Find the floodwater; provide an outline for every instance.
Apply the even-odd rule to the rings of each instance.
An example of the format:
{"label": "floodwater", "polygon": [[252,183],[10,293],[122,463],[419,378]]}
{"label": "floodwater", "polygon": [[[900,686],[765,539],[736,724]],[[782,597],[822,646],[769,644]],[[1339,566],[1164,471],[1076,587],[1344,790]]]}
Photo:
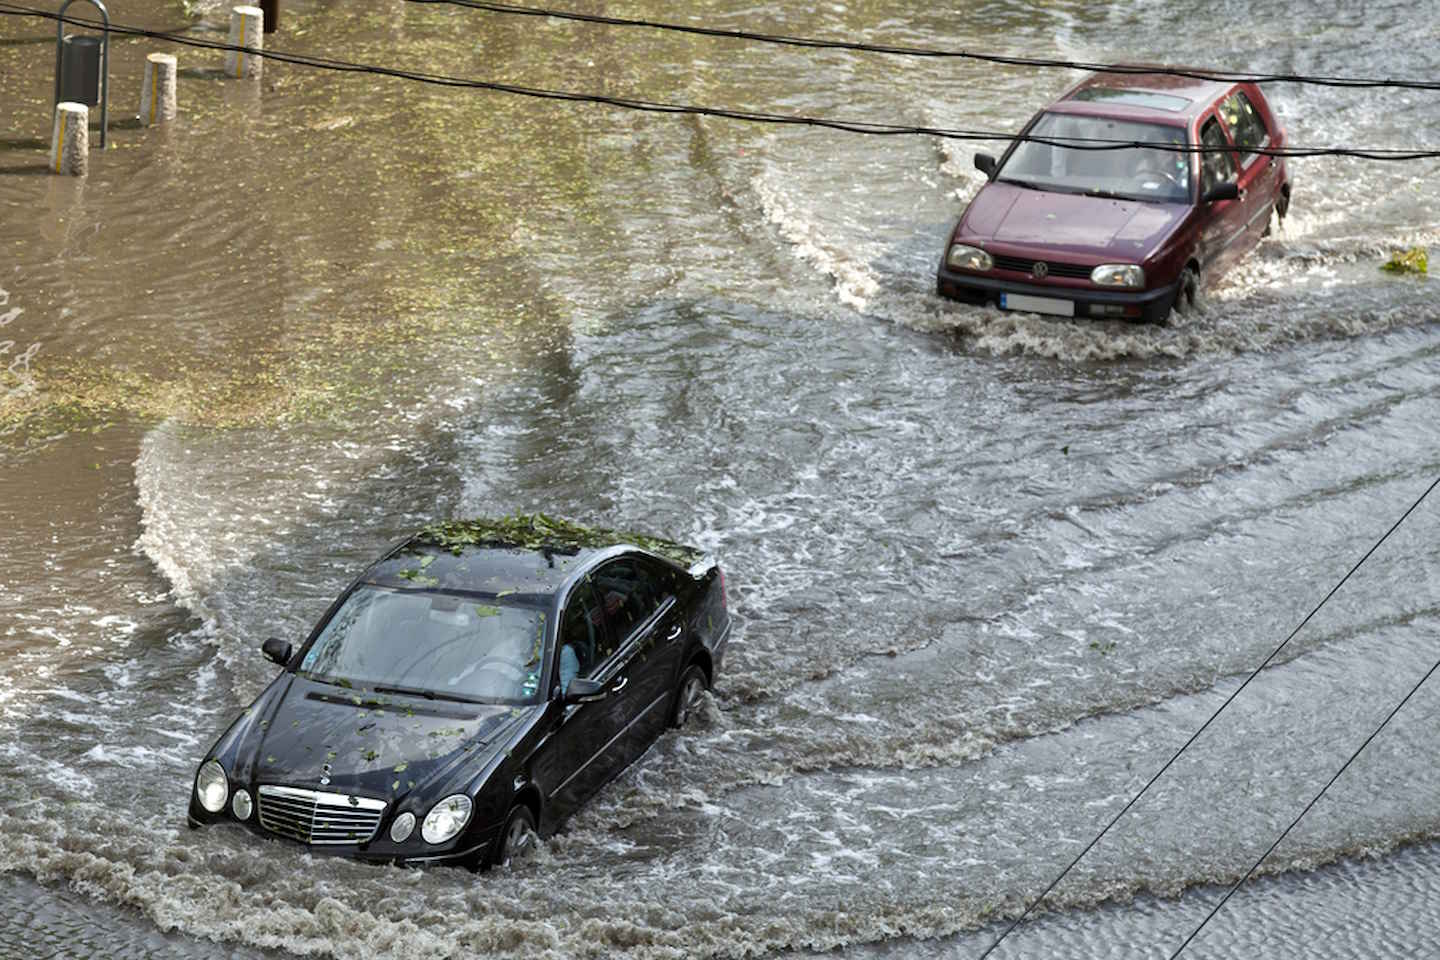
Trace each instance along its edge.
{"label": "floodwater", "polygon": [[[944,303],[932,291],[943,234],[978,183],[968,145],[634,113],[269,63],[258,85],[220,79],[218,53],[179,48],[181,118],[167,129],[117,128],[83,182],[44,174],[54,24],[0,15],[0,902],[0,955],[7,957],[755,956],[832,951],[848,957],[976,957],[1440,473],[1440,314],[1433,281],[1379,271],[1392,249],[1438,242],[1440,162],[1293,161],[1293,215],[1183,323],[1147,328],[1042,319]],[[487,874],[366,867],[228,829],[186,830],[184,813],[192,771],[213,737],[273,674],[260,641],[301,636],[360,563],[427,518],[537,510],[689,539],[722,557],[739,623],[730,658],[698,726],[664,739],[524,864]],[[1440,502],[1428,500],[995,956],[1166,957],[1440,655]],[[388,1],[293,0],[269,47],[548,88],[909,124],[1011,129],[1073,77],[1063,72],[774,47]],[[1440,73],[1440,3],[985,1],[956,12],[888,1],[781,8],[638,2],[605,12],[743,29],[1100,60],[1165,60],[1269,71],[1431,78]],[[1440,954],[1440,688],[1424,687],[1184,955],[1349,958]],[[1267,90],[1297,144],[1434,148],[1440,116],[1432,94],[1277,84]],[[223,39],[221,4],[133,0],[115,21]],[[116,38],[111,115],[134,115],[143,56],[163,43]]]}

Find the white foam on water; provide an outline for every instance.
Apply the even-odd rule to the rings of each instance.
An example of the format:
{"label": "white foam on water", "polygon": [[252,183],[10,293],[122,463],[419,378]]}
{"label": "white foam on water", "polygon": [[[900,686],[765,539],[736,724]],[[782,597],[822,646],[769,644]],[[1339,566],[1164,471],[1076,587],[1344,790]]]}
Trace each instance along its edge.
{"label": "white foam on water", "polygon": [[879,290],[879,284],[865,257],[865,243],[848,238],[830,238],[816,218],[807,214],[798,202],[774,181],[781,177],[777,172],[768,171],[753,178],[750,184],[758,197],[764,217],[778,229],[798,259],[810,264],[833,282],[835,294],[841,303],[862,311]]}

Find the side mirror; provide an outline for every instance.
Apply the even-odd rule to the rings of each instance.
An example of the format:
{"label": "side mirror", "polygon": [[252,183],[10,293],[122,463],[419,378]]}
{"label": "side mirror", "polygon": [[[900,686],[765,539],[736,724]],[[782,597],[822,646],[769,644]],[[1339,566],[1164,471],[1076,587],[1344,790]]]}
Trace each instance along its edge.
{"label": "side mirror", "polygon": [[285,666],[291,658],[292,652],[292,645],[288,642],[273,637],[265,640],[262,645],[262,652],[265,657],[278,665]]}
{"label": "side mirror", "polygon": [[1240,194],[1237,182],[1231,181],[1218,184],[1212,187],[1202,195],[1201,202],[1206,204],[1218,201],[1239,199]]}
{"label": "side mirror", "polygon": [[993,178],[997,165],[997,159],[991,155],[983,153],[976,153],[974,157],[974,166],[988,176]]}
{"label": "side mirror", "polygon": [[608,688],[600,681],[593,679],[576,678],[571,680],[562,698],[565,705],[594,702],[604,699],[608,693]]}

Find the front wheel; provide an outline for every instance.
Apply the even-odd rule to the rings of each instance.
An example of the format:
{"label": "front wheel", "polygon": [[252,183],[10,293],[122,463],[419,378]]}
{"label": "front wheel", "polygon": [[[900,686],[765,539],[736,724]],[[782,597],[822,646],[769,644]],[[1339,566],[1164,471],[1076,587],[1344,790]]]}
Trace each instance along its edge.
{"label": "front wheel", "polygon": [[1197,312],[1200,294],[1198,273],[1193,266],[1187,265],[1184,269],[1176,294],[1173,309],[1175,314],[1183,316]]}
{"label": "front wheel", "polygon": [[523,857],[531,852],[539,841],[534,816],[528,805],[520,804],[511,809],[499,838],[491,861],[493,865],[508,866],[513,860]]}
{"label": "front wheel", "polygon": [[698,709],[702,697],[707,687],[705,671],[697,664],[692,664],[683,672],[677,691],[677,697],[672,719],[672,725],[678,728],[683,727]]}

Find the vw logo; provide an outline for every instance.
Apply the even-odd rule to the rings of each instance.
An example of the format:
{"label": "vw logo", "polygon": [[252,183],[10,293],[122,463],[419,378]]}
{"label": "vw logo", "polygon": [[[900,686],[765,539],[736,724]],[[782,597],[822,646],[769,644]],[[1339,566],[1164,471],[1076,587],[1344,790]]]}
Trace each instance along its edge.
{"label": "vw logo", "polygon": [[1037,279],[1043,279],[1047,276],[1049,271],[1048,264],[1043,261],[1036,261],[1032,268],[1032,275]]}

